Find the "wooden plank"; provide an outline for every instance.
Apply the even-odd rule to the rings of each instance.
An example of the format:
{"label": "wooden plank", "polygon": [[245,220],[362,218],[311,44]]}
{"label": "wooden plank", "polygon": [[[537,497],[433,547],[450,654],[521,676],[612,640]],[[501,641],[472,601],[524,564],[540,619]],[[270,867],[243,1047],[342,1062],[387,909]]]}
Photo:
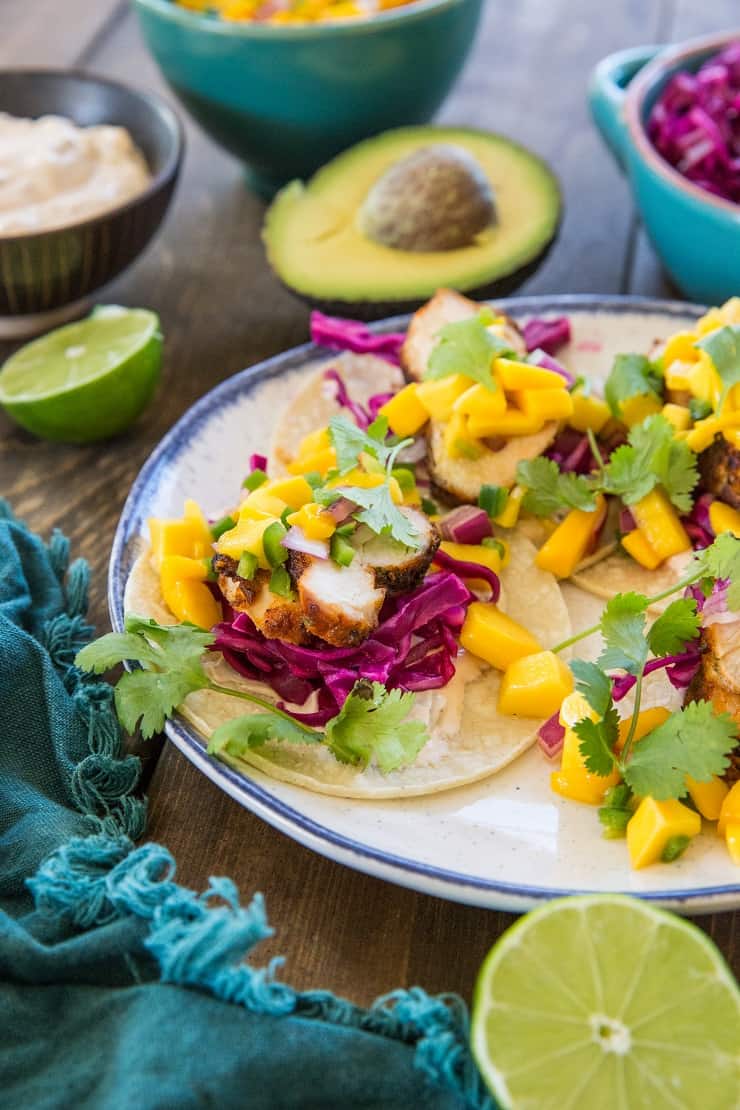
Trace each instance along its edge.
{"label": "wooden plank", "polygon": [[112,17],[123,8],[121,0],[65,0],[62,6],[55,0],[4,0],[2,7],[2,34],[0,38],[0,67],[27,67],[40,66],[58,68],[79,64],[87,49],[105,29]]}

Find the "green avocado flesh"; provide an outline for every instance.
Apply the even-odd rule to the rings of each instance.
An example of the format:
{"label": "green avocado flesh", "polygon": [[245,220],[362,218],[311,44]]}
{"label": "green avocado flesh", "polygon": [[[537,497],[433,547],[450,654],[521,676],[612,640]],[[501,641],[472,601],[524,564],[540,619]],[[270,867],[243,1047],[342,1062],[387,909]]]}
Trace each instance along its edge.
{"label": "green avocado flesh", "polygon": [[[510,275],[537,257],[556,234],[561,204],[558,183],[543,161],[503,136],[466,129],[417,127],[390,131],[352,147],[321,168],[308,183],[293,181],[282,189],[267,212],[263,236],[270,263],[283,283],[307,298],[352,302],[408,300],[428,298],[442,285],[467,292]],[[372,187],[397,163],[422,148],[445,143],[464,148],[475,159],[489,180],[495,203],[496,220],[466,245],[447,250],[413,251],[386,246],[368,237],[362,230],[362,207]]]}

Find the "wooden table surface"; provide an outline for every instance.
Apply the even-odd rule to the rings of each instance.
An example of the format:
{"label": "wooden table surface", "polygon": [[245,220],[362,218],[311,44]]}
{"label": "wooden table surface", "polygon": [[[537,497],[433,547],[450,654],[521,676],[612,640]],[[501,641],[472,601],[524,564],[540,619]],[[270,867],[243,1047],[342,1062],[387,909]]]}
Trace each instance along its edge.
{"label": "wooden table surface", "polygon": [[[90,560],[93,570],[92,616],[101,633],[109,627],[105,601],[106,567],[116,522],[131,482],[154,445],[189,405],[208,389],[241,368],[307,339],[308,310],[280,287],[266,265],[259,237],[264,204],[245,189],[240,167],[186,119],[188,149],[181,182],[164,229],[140,261],[104,293],[105,301],[152,308],[159,313],[166,338],[164,380],[157,399],[137,426],[116,442],[84,448],[42,444],[0,418],[0,491],[33,527],[45,533],[57,525],[71,537],[74,551]],[[586,115],[586,86],[591,67],[610,51],[642,43],[675,41],[737,24],[736,0],[621,0],[604,6],[589,0],[488,0],[477,43],[461,79],[440,114],[443,121],[500,130],[533,147],[553,164],[564,186],[566,213],[560,240],[546,263],[521,292],[582,292],[672,295],[639,226],[627,190]],[[278,935],[258,952],[261,959],[281,951],[288,958],[283,975],[298,986],[326,986],[363,1004],[397,985],[420,984],[432,991],[453,990],[469,997],[476,970],[491,943],[513,919],[510,915],[455,905],[372,879],[310,853],[247,812],[209,783],[170,745],[151,744],[146,761],[150,807],[149,835],[175,852],[181,882],[201,889],[210,873],[231,875],[245,898],[262,890]],[[78,66],[169,95],[142,43],[134,15],[126,0],[65,0],[61,19],[58,0],[4,0],[0,66]],[[699,920],[739,971],[738,915],[720,914]]]}

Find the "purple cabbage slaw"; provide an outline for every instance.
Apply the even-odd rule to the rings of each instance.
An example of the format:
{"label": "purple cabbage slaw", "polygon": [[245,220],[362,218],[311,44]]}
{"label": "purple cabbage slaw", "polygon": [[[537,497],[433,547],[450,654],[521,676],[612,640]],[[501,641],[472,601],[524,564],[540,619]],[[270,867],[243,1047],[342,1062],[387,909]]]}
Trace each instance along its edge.
{"label": "purple cabbage slaw", "polygon": [[459,635],[464,620],[467,606],[475,597],[456,573],[441,571],[429,575],[417,589],[408,594],[386,599],[380,614],[380,624],[359,647],[333,648],[328,646],[309,648],[263,637],[246,613],[231,614],[231,619],[216,625],[213,650],[221,651],[228,664],[243,677],[268,685],[284,702],[302,706],[313,693],[317,694],[318,706],[315,712],[301,714],[291,711],[291,715],[308,725],[321,727],[337,714],[358,679],[382,682],[389,689],[420,691],[444,687],[454,677]]}
{"label": "purple cabbage slaw", "polygon": [[740,39],[707,60],[695,74],[684,70],[675,74],[666,85],[651,111],[647,125],[648,135],[659,154],[682,175],[699,187],[732,203],[740,204]]}
{"label": "purple cabbage slaw", "polygon": [[386,333],[373,333],[364,323],[354,320],[330,316],[314,310],[311,314],[310,323],[311,340],[316,344],[333,350],[375,354],[396,365],[400,365],[400,350],[405,340],[405,333],[396,332]]}
{"label": "purple cabbage slaw", "polygon": [[333,383],[336,387],[335,400],[342,407],[347,409],[360,429],[366,430],[375,419],[381,407],[395,395],[391,392],[387,392],[373,395],[368,400],[366,408],[358,402],[353,401],[342,378],[336,369],[330,368],[324,372],[325,381]]}
{"label": "purple cabbage slaw", "polygon": [[539,349],[549,356],[555,355],[560,348],[570,342],[571,336],[570,322],[568,317],[558,317],[553,319],[537,318],[531,318],[521,331],[529,353]]}

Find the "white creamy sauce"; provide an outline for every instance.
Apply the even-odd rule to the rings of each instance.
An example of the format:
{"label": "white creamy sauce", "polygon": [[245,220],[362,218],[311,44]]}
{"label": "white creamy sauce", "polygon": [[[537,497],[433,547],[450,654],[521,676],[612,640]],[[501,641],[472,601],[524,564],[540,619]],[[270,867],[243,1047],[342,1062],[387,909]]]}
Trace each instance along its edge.
{"label": "white creamy sauce", "polygon": [[81,128],[62,116],[45,116],[32,121],[0,112],[0,236],[48,230],[68,225],[109,210],[143,192],[152,178],[144,158],[126,129],[118,126],[100,125]]}

